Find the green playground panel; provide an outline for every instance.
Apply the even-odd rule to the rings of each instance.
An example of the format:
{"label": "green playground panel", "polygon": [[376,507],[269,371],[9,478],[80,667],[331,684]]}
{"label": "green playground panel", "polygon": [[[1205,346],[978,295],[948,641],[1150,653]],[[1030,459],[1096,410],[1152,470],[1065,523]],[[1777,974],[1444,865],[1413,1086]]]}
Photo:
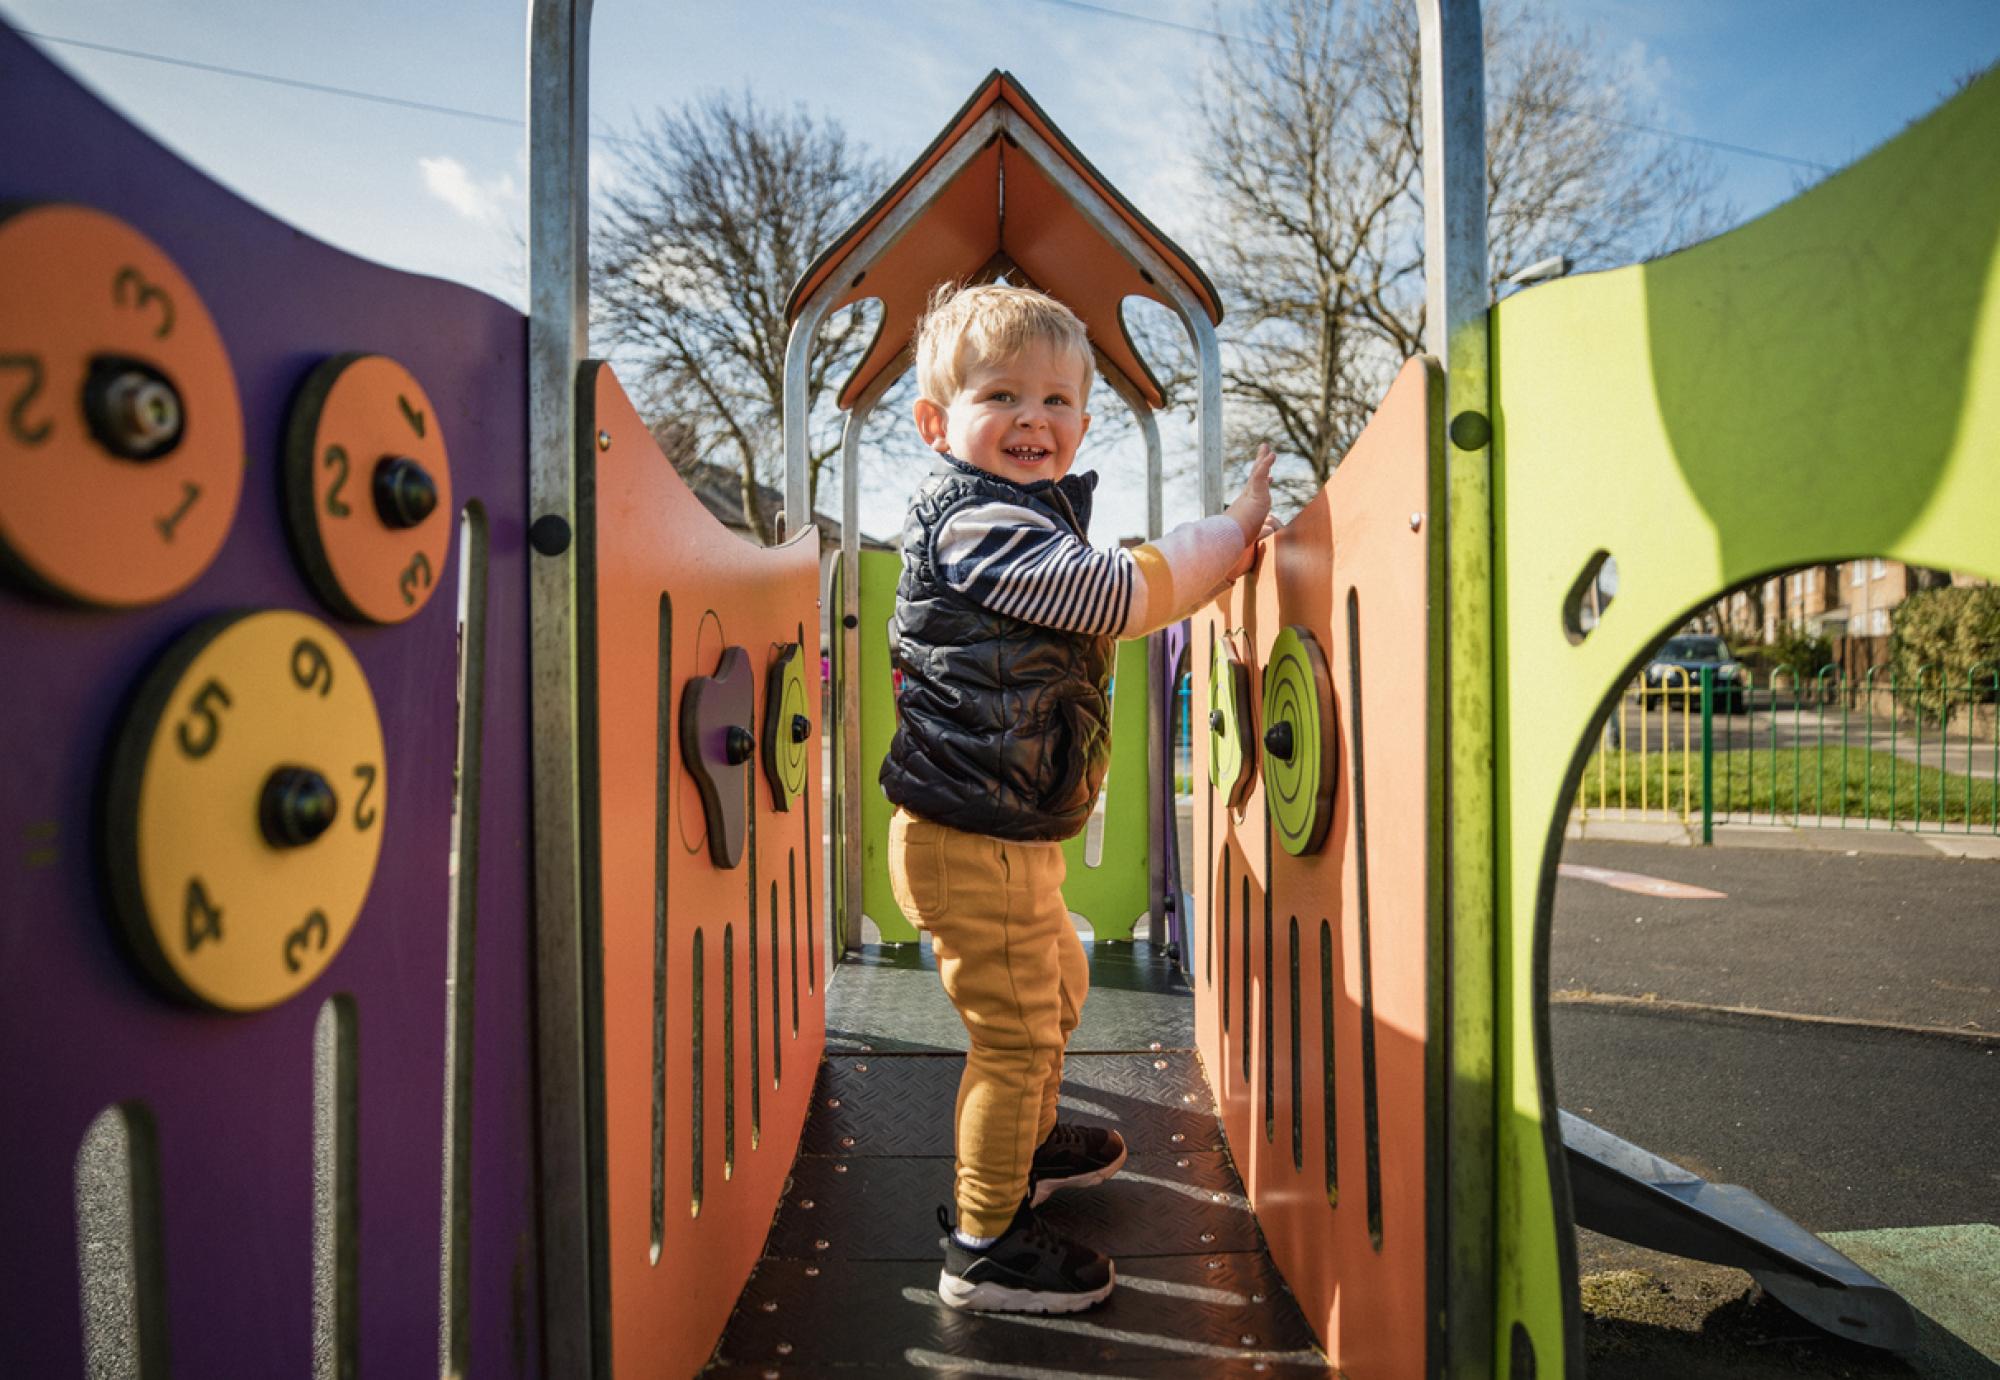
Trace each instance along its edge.
{"label": "green playground panel", "polygon": [[[1511,1374],[1524,1329],[1541,1377],[1577,1372],[1569,1248],[1550,1179],[1561,1166],[1548,1077],[1545,899],[1591,725],[1650,645],[1723,590],[1801,564],[1875,555],[2000,578],[2000,127],[2000,76],[1989,75],[1867,158],[1763,217],[1718,238],[1652,263],[1551,283],[1505,300],[1493,315],[1497,817],[1498,1279],[1496,1350],[1502,1375]],[[1563,602],[1599,550],[1616,557],[1620,587],[1596,629],[1574,646],[1564,629]]]}
{"label": "green playground panel", "polygon": [[[1112,758],[1106,784],[1102,854],[1096,867],[1085,864],[1085,834],[1063,845],[1068,868],[1063,894],[1071,911],[1086,917],[1097,939],[1130,940],[1147,907],[1149,848],[1146,811],[1149,779],[1146,739],[1148,672],[1144,640],[1120,642],[1116,662],[1112,717]],[[886,837],[893,808],[878,786],[878,772],[894,732],[893,683],[886,632],[893,608],[901,557],[897,552],[861,551],[860,562],[861,782],[863,841],[863,913],[875,921],[885,942],[914,942],[918,935],[893,898],[886,865]]]}

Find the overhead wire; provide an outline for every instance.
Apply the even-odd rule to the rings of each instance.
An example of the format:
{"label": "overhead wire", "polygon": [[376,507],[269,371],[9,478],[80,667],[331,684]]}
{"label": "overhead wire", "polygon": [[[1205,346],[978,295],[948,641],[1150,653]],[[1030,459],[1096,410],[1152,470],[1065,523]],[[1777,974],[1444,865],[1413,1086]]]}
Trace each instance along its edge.
{"label": "overhead wire", "polygon": [[[515,128],[526,126],[521,118],[207,62],[65,36],[22,30],[23,35],[45,42],[304,91]],[[1692,144],[1719,152],[1780,163],[1825,175],[1835,171],[1832,166],[1813,160],[1571,107],[1550,106],[1556,112],[1612,125],[1656,138]],[[1154,28],[1227,42],[1243,41],[1217,29],[1133,12],[1086,0],[1034,0],[1038,3]],[[595,130],[591,138],[618,143],[634,142],[625,137]],[[1352,60],[1336,57],[1332,60],[1348,65]]]}
{"label": "overhead wire", "polygon": [[[1559,105],[1547,105],[1546,110],[1620,127],[1661,139],[1689,143],[1718,151],[1797,167],[1825,175],[1837,170],[1832,166],[1810,159],[1669,129],[1606,114]],[[1086,0],[1034,0],[1037,3],[1226,42],[1242,42],[1246,39],[1216,29],[1132,12]],[[1332,60],[1345,66],[1359,66],[1351,60],[1335,56]],[[1264,40],[1250,39],[1256,45],[1277,47]]]}

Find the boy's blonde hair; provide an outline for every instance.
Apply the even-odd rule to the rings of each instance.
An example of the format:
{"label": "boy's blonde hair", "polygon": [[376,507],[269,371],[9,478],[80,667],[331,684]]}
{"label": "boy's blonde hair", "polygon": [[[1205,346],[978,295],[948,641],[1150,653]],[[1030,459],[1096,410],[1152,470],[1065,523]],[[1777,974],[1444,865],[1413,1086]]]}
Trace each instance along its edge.
{"label": "boy's blonde hair", "polygon": [[1015,357],[1039,343],[1076,355],[1080,373],[1079,406],[1095,374],[1085,325],[1069,308],[1038,290],[1002,284],[968,287],[949,282],[934,290],[916,330],[916,367],[920,395],[941,406],[947,406],[973,368],[982,363]]}

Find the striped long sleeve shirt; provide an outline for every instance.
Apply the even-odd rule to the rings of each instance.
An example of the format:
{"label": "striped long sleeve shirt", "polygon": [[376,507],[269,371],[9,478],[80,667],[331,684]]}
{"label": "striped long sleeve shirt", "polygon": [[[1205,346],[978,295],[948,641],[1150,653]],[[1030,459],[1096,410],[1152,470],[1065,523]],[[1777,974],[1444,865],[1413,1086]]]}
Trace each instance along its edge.
{"label": "striped long sleeve shirt", "polygon": [[1156,541],[1129,548],[1092,548],[1072,530],[1026,507],[1001,501],[968,504],[947,516],[933,540],[934,562],[944,583],[983,607],[1029,623],[1080,633],[1131,639],[1186,617],[1216,590],[1245,548],[1236,521],[1221,515],[1181,524]]}

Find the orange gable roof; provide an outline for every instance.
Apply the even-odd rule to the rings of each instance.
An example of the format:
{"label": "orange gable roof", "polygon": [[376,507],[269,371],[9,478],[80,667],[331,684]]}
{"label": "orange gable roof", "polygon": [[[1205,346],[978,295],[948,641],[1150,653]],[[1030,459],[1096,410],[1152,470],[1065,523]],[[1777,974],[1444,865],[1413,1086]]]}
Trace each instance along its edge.
{"label": "orange gable roof", "polygon": [[[1104,366],[1115,370],[1152,406],[1162,404],[1160,388],[1126,334],[1118,310],[1125,297],[1143,296],[1170,306],[1171,300],[1150,274],[1134,266],[1007,131],[1012,120],[1041,139],[1100,201],[1102,213],[1118,217],[1170,269],[1214,322],[1222,318],[1219,295],[1196,264],[1122,197],[1075,148],[1009,74],[995,70],[894,185],[804,273],[787,301],[788,321],[828,282],[845,273],[851,277],[834,308],[877,297],[883,305],[883,322],[860,364],[841,390],[838,405],[848,409],[880,378],[900,368],[929,292],[942,281],[987,281],[1007,272],[1063,301],[1083,320]],[[873,263],[850,263],[851,257],[873,231],[886,222],[929,172],[970,137],[986,142]],[[985,119],[997,106],[1006,118],[996,127]]]}

